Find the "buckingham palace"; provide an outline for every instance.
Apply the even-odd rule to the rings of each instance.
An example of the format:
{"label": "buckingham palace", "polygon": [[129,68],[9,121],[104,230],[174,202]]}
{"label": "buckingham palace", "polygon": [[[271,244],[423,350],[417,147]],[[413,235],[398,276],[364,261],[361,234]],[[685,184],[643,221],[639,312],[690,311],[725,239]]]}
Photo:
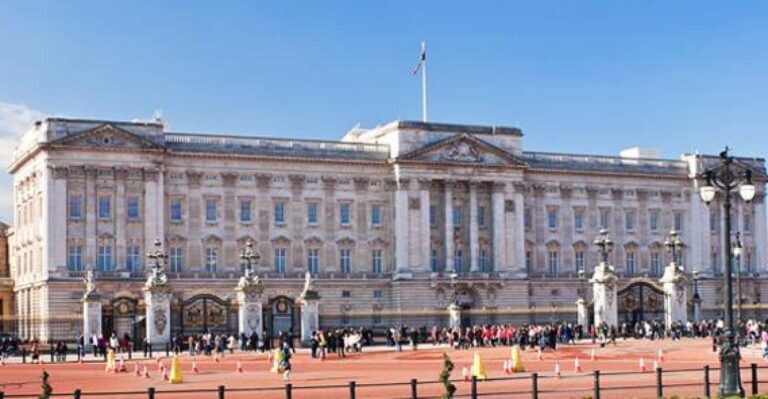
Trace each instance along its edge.
{"label": "buckingham palace", "polygon": [[[156,240],[166,254],[168,323],[170,334],[237,333],[243,315],[236,288],[247,260],[261,283],[259,320],[267,333],[299,329],[304,309],[299,299],[311,276],[316,297],[319,327],[359,326],[381,328],[393,325],[447,325],[451,304],[457,305],[461,325],[576,320],[578,298],[593,298],[587,279],[601,259],[592,241],[605,228],[616,245],[607,258],[617,274],[618,320],[663,319],[664,293],[660,278],[671,261],[683,268],[689,318],[720,315],[723,303],[723,213],[716,200],[708,206],[699,198],[700,172],[718,160],[715,155],[685,154],[676,159],[662,159],[658,150],[635,147],[610,156],[524,151],[522,130],[511,127],[396,121],[370,129],[354,128],[336,141],[170,132],[161,120],[126,122],[48,117],[22,133],[9,169],[14,181],[14,215],[9,246],[18,335],[23,338],[68,339],[82,332],[84,296],[100,309],[96,330],[140,337],[147,333],[145,285]],[[738,304],[745,317],[762,317],[766,288],[766,249],[765,160],[745,157],[735,160],[751,170],[757,193],[752,201],[733,200],[733,230],[739,232]],[[674,254],[664,245],[673,230],[682,243]]]}

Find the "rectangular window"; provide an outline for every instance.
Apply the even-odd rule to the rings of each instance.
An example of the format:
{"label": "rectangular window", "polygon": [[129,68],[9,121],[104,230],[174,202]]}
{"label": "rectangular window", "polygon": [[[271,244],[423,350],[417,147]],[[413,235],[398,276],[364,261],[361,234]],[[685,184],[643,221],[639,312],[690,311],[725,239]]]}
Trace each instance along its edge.
{"label": "rectangular window", "polygon": [[372,270],[374,274],[381,274],[383,270],[382,259],[382,250],[378,249],[374,249],[373,251],[372,249]]}
{"label": "rectangular window", "polygon": [[479,253],[479,267],[481,272],[490,272],[490,268],[488,263],[487,250],[485,249],[481,249]]}
{"label": "rectangular window", "polygon": [[550,230],[556,230],[558,226],[558,213],[557,209],[553,208],[551,208],[547,210],[548,224],[548,226]]}
{"label": "rectangular window", "polygon": [[660,212],[657,210],[653,210],[649,211],[649,229],[654,232],[659,230],[659,220]]}
{"label": "rectangular window", "polygon": [[68,266],[69,270],[76,271],[82,271],[82,246],[78,245],[73,245],[69,247],[68,256]]}
{"label": "rectangular window", "polygon": [[99,219],[111,219],[111,197],[107,196],[101,196],[98,200],[98,213]]}
{"label": "rectangular window", "polygon": [[625,269],[628,276],[634,276],[636,273],[636,256],[635,252],[627,252],[626,255]]}
{"label": "rectangular window", "polygon": [[675,262],[677,266],[682,267],[684,264],[684,255],[683,250],[679,250],[675,255]]}
{"label": "rectangular window", "polygon": [[574,227],[576,232],[583,232],[584,228],[584,210],[580,209],[576,209],[574,212]]}
{"label": "rectangular window", "polygon": [[717,275],[721,274],[720,273],[720,268],[718,256],[717,251],[713,248],[711,251],[710,259],[712,272]]}
{"label": "rectangular window", "polygon": [[104,271],[112,271],[112,245],[103,245],[99,246],[98,253],[98,264],[99,270]]}
{"label": "rectangular window", "polygon": [[625,229],[630,232],[634,231],[635,227],[636,215],[635,211],[625,211]]}
{"label": "rectangular window", "polygon": [[529,250],[525,252],[525,257],[526,269],[527,273],[531,273],[533,269],[533,252]]}
{"label": "rectangular window", "polygon": [[206,271],[210,273],[214,273],[217,271],[218,259],[218,251],[212,247],[208,247],[206,250]]}
{"label": "rectangular window", "polygon": [[243,200],[240,204],[240,219],[241,223],[250,223],[252,220],[252,206],[250,200]]}
{"label": "rectangular window", "polygon": [[485,207],[480,205],[477,209],[477,222],[479,227],[484,227],[485,225]]}
{"label": "rectangular window", "polygon": [[458,249],[456,251],[455,249],[454,260],[454,268],[456,273],[461,273],[462,271],[463,263],[462,254],[462,250]]}
{"label": "rectangular window", "polygon": [[352,292],[345,290],[341,292],[342,296],[342,298],[349,298],[351,297],[351,293]]}
{"label": "rectangular window", "polygon": [[308,271],[313,275],[318,274],[319,270],[319,249],[315,248],[309,248],[308,251],[308,258],[307,262],[308,266]]}
{"label": "rectangular window", "polygon": [[182,220],[182,205],[180,200],[172,200],[170,206],[170,220],[173,222],[181,222]]}
{"label": "rectangular window", "polygon": [[679,232],[682,233],[682,232],[684,228],[684,214],[681,212],[675,212],[674,215],[674,229]]}
{"label": "rectangular window", "polygon": [[548,252],[549,267],[549,273],[551,277],[555,277],[558,275],[559,265],[558,252],[554,250],[552,250]]}
{"label": "rectangular window", "polygon": [[351,249],[340,249],[340,272],[343,274],[349,274],[351,271]]}
{"label": "rectangular window", "polygon": [[181,247],[170,247],[170,261],[171,271],[175,273],[181,272],[183,264],[183,256]]}
{"label": "rectangular window", "polygon": [[127,249],[127,261],[126,265],[128,270],[132,272],[135,272],[139,270],[141,265],[140,264],[141,259],[140,250],[139,246],[128,246]]}
{"label": "rectangular window", "polygon": [[530,208],[525,208],[524,213],[524,226],[525,230],[530,230],[532,225],[532,213]]}
{"label": "rectangular window", "polygon": [[127,219],[130,221],[137,221],[139,218],[140,209],[139,211],[139,201],[138,197],[128,197],[127,202]]}
{"label": "rectangular window", "polygon": [[206,221],[209,222],[215,222],[217,219],[217,201],[215,200],[206,200]]}
{"label": "rectangular window", "polygon": [[83,211],[82,196],[78,195],[70,196],[69,207],[69,213],[70,219],[81,219]]}
{"label": "rectangular window", "polygon": [[610,208],[601,208],[600,211],[600,228],[603,229],[609,229],[610,227],[610,215],[611,211]]}
{"label": "rectangular window", "polygon": [[274,268],[277,273],[285,273],[286,267],[286,258],[287,248],[274,248]]}
{"label": "rectangular window", "polygon": [[340,204],[339,212],[340,220],[339,218],[340,224],[340,225],[345,226],[346,226],[350,225],[351,221],[350,208],[350,204],[348,203],[344,203]]}
{"label": "rectangular window", "polygon": [[375,227],[381,226],[382,223],[381,206],[380,204],[372,204],[371,207],[371,225]]}
{"label": "rectangular window", "polygon": [[383,298],[383,292],[380,290],[374,290],[373,292],[373,296],[375,299],[379,299]]}
{"label": "rectangular window", "polygon": [[285,203],[283,202],[276,202],[274,206],[274,220],[275,224],[284,224],[285,222]]}
{"label": "rectangular window", "polygon": [[431,250],[430,261],[430,271],[434,273],[438,271],[438,252],[435,248]]}
{"label": "rectangular window", "polygon": [[429,216],[430,226],[434,228],[435,227],[437,226],[437,210],[436,206],[432,205],[430,205],[429,210]]}
{"label": "rectangular window", "polygon": [[308,224],[313,225],[318,223],[318,204],[316,203],[308,203],[307,208],[307,220]]}
{"label": "rectangular window", "polygon": [[577,271],[580,270],[585,270],[585,252],[581,250],[575,252],[575,266]]}
{"label": "rectangular window", "polygon": [[459,228],[461,225],[461,207],[459,206],[453,206],[452,212],[453,214],[453,222],[454,228]]}
{"label": "rectangular window", "polygon": [[656,251],[655,251],[651,253],[651,272],[652,276],[660,276],[661,274],[661,256],[660,252]]}

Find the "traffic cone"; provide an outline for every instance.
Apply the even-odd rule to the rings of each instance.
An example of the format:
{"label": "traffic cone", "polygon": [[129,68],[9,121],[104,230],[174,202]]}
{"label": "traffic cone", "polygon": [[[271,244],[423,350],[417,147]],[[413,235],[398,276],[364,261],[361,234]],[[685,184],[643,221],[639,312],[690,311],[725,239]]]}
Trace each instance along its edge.
{"label": "traffic cone", "polygon": [[473,377],[475,377],[479,380],[484,380],[487,378],[485,369],[479,352],[475,351],[473,358],[473,367],[472,365],[473,373]]}
{"label": "traffic cone", "polygon": [[138,363],[134,363],[134,372],[135,376],[140,377],[141,377],[141,373],[139,368],[139,364]]}
{"label": "traffic cone", "polygon": [[159,373],[161,373],[164,368],[164,365],[162,360],[159,356],[157,359],[157,368]]}
{"label": "traffic cone", "polygon": [[144,363],[143,370],[143,376],[145,379],[149,379],[150,378],[150,374],[149,374],[147,365],[145,364]]}
{"label": "traffic cone", "polygon": [[596,353],[594,347],[591,351],[591,353],[590,357],[591,361],[596,361],[597,359]]}
{"label": "traffic cone", "polygon": [[167,382],[169,381],[169,377],[168,374],[167,369],[163,368],[162,371],[162,381],[166,381]]}
{"label": "traffic cone", "polygon": [[554,372],[556,377],[559,378],[560,378],[561,374],[561,370],[560,368],[559,361],[556,360],[554,366]]}
{"label": "traffic cone", "polygon": [[523,365],[522,358],[520,351],[520,347],[516,344],[512,349],[512,354],[510,362],[510,366],[511,372],[524,372],[525,370]]}
{"label": "traffic cone", "polygon": [[504,360],[503,363],[503,373],[509,375],[507,374],[511,374],[510,365],[509,360]]}
{"label": "traffic cone", "polygon": [[199,372],[196,361],[196,360],[193,356],[192,363],[192,371],[194,374],[198,374]]}
{"label": "traffic cone", "polygon": [[468,367],[464,366],[462,370],[462,373],[463,379],[465,382],[469,382],[470,378],[470,375]]}
{"label": "traffic cone", "polygon": [[663,349],[660,349],[659,348],[657,358],[658,356],[658,361],[661,363],[665,362],[665,358],[664,356]]}
{"label": "traffic cone", "polygon": [[110,372],[110,371],[115,372],[117,372],[116,368],[115,361],[114,351],[110,349],[107,352],[107,362],[105,367],[105,371]]}
{"label": "traffic cone", "polygon": [[574,359],[574,372],[577,373],[582,373],[583,371],[580,365],[580,360],[578,356]]}
{"label": "traffic cone", "polygon": [[236,369],[236,373],[240,373],[239,374],[243,373],[243,370],[242,365],[240,360],[238,360],[237,363]]}
{"label": "traffic cone", "polygon": [[291,383],[290,382],[290,370],[285,370],[283,374],[283,379],[285,384]]}
{"label": "traffic cone", "polygon": [[640,357],[639,362],[639,368],[640,372],[646,372],[647,370],[645,365],[644,358],[642,357]]}
{"label": "traffic cone", "polygon": [[120,372],[119,373],[127,372],[127,368],[125,364],[125,362],[123,356],[121,356],[119,361],[119,365],[117,369],[115,371],[116,373]]}
{"label": "traffic cone", "polygon": [[537,358],[540,362],[543,359],[542,352],[541,348],[539,346],[537,349]]}
{"label": "traffic cone", "polygon": [[653,371],[658,370],[659,366],[659,364],[656,359],[654,359],[653,364]]}
{"label": "traffic cone", "polygon": [[171,365],[171,369],[170,382],[173,384],[178,384],[183,383],[183,379],[180,362],[178,355],[173,358]]}

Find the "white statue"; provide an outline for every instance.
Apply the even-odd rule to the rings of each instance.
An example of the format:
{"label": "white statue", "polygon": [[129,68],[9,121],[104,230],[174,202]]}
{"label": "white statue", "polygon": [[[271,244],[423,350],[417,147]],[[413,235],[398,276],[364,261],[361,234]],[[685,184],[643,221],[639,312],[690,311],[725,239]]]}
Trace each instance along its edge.
{"label": "white statue", "polygon": [[312,282],[312,276],[311,274],[308,270],[305,274],[305,281],[303,289],[300,295],[302,297],[306,297],[309,292],[313,291]]}
{"label": "white statue", "polygon": [[153,267],[152,272],[148,277],[147,281],[145,286],[150,287],[165,286],[168,282],[168,278],[164,270],[163,266],[159,264],[155,264]]}
{"label": "white statue", "polygon": [[93,270],[89,269],[85,271],[85,274],[83,280],[85,284],[86,288],[85,290],[84,297],[88,297],[94,293],[96,289],[95,285],[94,276]]}

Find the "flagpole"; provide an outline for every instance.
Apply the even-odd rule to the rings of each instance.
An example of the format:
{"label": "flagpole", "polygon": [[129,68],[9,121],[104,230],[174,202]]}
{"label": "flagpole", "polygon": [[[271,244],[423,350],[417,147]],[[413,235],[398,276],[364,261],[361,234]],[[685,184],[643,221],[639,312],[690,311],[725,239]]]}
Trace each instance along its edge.
{"label": "flagpole", "polygon": [[[422,121],[427,123],[427,72],[426,57],[424,57],[422,61],[422,107]],[[426,46],[425,42],[421,42],[421,48],[422,54],[426,54]]]}

